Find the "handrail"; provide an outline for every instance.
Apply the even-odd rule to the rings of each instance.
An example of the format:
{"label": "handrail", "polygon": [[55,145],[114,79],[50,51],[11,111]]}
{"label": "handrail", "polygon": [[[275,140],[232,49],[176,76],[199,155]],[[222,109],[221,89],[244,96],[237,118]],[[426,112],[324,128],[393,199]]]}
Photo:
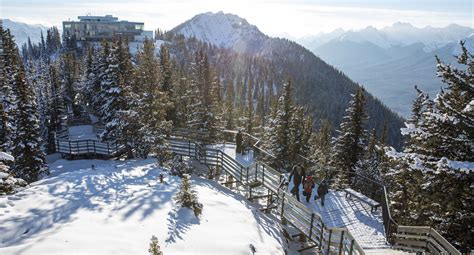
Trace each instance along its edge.
{"label": "handrail", "polygon": [[[206,148],[198,143],[188,140],[169,137],[169,149],[178,154],[196,158],[200,161],[203,160],[205,164],[219,166],[241,183],[247,185],[253,181],[260,181],[269,190],[273,192],[279,193],[279,188],[281,173],[262,161],[258,161],[250,167],[246,167],[219,149]],[[357,175],[363,179],[381,187],[382,194],[381,199],[383,222],[387,241],[396,248],[411,251],[432,251],[438,253],[461,254],[435,230],[429,227],[398,226],[391,216],[387,188],[384,184],[363,176]],[[109,142],[102,142],[92,139],[77,141],[70,141],[60,135],[56,137],[56,144],[57,152],[73,155],[90,154],[96,154],[110,156],[116,155],[122,150],[124,146]],[[352,237],[347,230],[341,231],[334,228],[327,228],[319,215],[313,213],[305,216],[311,218],[311,225],[305,229],[310,231],[305,235],[312,237],[318,227],[329,231],[329,237],[334,233],[341,233],[341,238],[346,237],[346,242],[348,237]],[[420,245],[419,237],[408,231],[415,231],[420,228],[429,229],[428,241],[426,241],[426,245]],[[249,135],[253,139],[257,140],[253,148],[265,153],[265,155],[275,158],[275,156],[256,145],[261,141],[254,137]],[[352,239],[355,243],[351,245],[350,251],[353,251],[354,245],[357,252],[364,254],[362,249],[358,246],[356,242]],[[319,246],[322,247],[324,230],[320,230],[322,236],[311,240],[320,242]],[[320,171],[337,171],[331,168],[321,167]],[[341,251],[341,247],[347,248],[342,240],[338,249]],[[301,156],[301,158],[318,165],[318,163]],[[329,238],[327,242],[330,247],[332,243]],[[255,172],[251,172],[251,168],[255,168]],[[215,152],[215,154],[209,154],[206,152]],[[285,201],[284,191],[282,200]],[[325,228],[321,228],[318,224],[322,225]],[[406,232],[411,233],[407,237]],[[294,205],[300,207],[305,205]],[[287,198],[288,202],[292,200]],[[261,180],[257,179],[261,176]],[[288,195],[285,197],[292,197]]]}
{"label": "handrail", "polygon": [[[233,176],[237,182],[247,185],[254,181],[258,181],[266,188],[276,194],[282,202],[278,204],[282,219],[285,219],[301,231],[306,236],[318,245],[323,254],[330,254],[334,253],[341,254],[365,254],[363,250],[347,229],[341,228],[331,228],[326,226],[323,221],[321,216],[317,213],[312,212],[307,209],[305,205],[295,199],[280,187],[281,177],[281,173],[263,162],[258,161],[249,167],[245,167],[233,158],[228,155],[222,150],[213,148],[207,148],[194,142],[195,155],[200,155],[197,159],[202,162],[207,164],[221,166],[226,173]],[[176,143],[170,142],[170,149],[174,152]],[[183,151],[178,147],[176,151],[182,155]],[[188,153],[191,157],[194,153]]]}

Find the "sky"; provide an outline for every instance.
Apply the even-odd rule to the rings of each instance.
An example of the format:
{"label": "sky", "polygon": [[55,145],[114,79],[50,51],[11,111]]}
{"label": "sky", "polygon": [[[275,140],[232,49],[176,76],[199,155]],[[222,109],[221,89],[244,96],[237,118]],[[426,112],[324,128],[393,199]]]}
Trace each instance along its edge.
{"label": "sky", "polygon": [[319,0],[241,0],[237,1],[229,0],[202,0],[198,1],[184,0],[167,1],[159,0],[91,0],[87,1],[75,0],[0,0],[0,17],[31,24],[41,24],[47,26],[62,26],[62,21],[69,20],[77,20],[77,16],[88,14],[95,15],[113,14],[123,20],[145,22],[145,29],[152,30],[159,28],[165,30],[169,30],[197,14],[210,11],[215,12],[221,11],[238,15],[258,27],[263,32],[272,36],[283,36],[294,38],[312,35],[322,32],[329,32],[338,28],[355,30],[371,26],[382,28],[397,22],[408,22],[415,26],[420,27],[430,26],[441,27],[454,23],[466,26],[474,27],[474,5],[472,0]]}

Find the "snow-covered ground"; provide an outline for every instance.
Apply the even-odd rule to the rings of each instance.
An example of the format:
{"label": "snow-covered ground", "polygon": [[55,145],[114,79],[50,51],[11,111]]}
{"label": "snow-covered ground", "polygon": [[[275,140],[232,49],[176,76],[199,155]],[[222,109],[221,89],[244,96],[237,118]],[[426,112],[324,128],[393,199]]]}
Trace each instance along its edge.
{"label": "snow-covered ground", "polygon": [[183,209],[176,211],[173,198],[179,186],[180,178],[165,175],[166,184],[160,184],[157,180],[161,170],[156,167],[153,160],[108,161],[100,160],[83,160],[69,161],[60,159],[50,165],[52,174],[45,179],[34,183],[28,188],[14,195],[0,197],[0,255],[17,254],[146,254],[151,236],[156,235],[165,254],[252,254],[249,247],[252,243],[259,254],[283,254],[283,240],[278,223],[251,206],[243,196],[234,193],[214,182],[196,177],[192,178],[201,202],[204,206],[202,215],[199,221]]}
{"label": "snow-covered ground", "polygon": [[[386,242],[383,225],[383,220],[380,207],[377,212],[371,213],[371,207],[356,199],[346,198],[344,192],[331,190],[329,192],[325,197],[325,207],[321,206],[320,199],[314,201],[318,185],[316,184],[309,203],[307,203],[302,193],[303,188],[300,185],[300,199],[302,203],[312,210],[320,214],[324,222],[328,227],[347,228],[359,244],[364,249],[385,249],[390,247]],[[291,180],[288,189],[291,190],[293,185]]]}
{"label": "snow-covered ground", "polygon": [[209,145],[209,147],[216,149],[218,149],[222,151],[234,159],[238,162],[243,166],[246,167],[251,165],[254,161],[253,154],[254,154],[252,150],[248,151],[244,154],[237,154],[236,151],[236,145],[234,144],[224,143],[226,144],[217,144]]}

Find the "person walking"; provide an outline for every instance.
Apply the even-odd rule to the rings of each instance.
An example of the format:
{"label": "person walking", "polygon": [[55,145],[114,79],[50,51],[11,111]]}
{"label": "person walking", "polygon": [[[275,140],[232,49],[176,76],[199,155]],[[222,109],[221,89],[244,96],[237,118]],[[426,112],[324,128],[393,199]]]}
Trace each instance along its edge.
{"label": "person walking", "polygon": [[242,146],[243,140],[241,131],[240,129],[236,135],[236,152],[237,154],[241,154],[242,152]]}
{"label": "person walking", "polygon": [[306,198],[306,202],[309,203],[310,201],[311,196],[313,188],[315,187],[315,182],[314,184],[313,176],[312,175],[308,175],[304,181],[303,186],[303,194]]}
{"label": "person walking", "polygon": [[[326,180],[323,180],[319,186],[318,185],[317,194],[318,196],[321,200],[321,206],[324,206],[325,198],[325,196],[328,192],[328,185]],[[317,199],[316,197],[315,199]]]}
{"label": "person walking", "polygon": [[292,189],[291,190],[291,194],[295,195],[298,201],[300,201],[299,191],[299,187],[303,182],[305,177],[305,173],[303,168],[299,165],[295,165],[289,177],[289,180],[291,180],[293,176],[293,183],[294,185]]}

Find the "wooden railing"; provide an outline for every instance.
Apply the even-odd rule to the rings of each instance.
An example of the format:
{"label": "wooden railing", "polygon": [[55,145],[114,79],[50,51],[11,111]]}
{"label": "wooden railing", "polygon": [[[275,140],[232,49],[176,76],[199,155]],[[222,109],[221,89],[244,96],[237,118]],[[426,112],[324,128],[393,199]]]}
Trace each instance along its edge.
{"label": "wooden railing", "polygon": [[[335,228],[330,228],[325,225],[320,215],[310,212],[303,204],[299,202],[281,188],[282,174],[268,164],[257,160],[252,166],[244,166],[221,150],[207,147],[197,142],[175,137],[169,137],[167,147],[177,155],[192,157],[207,165],[219,167],[237,182],[247,186],[252,183],[258,182],[275,195],[280,202],[278,206],[281,219],[287,221],[312,241],[313,241],[323,254],[364,254],[363,250],[357,243],[347,229]],[[430,252],[434,254],[461,254],[434,229],[427,227],[398,226],[391,216],[387,190],[384,185],[380,184],[382,196],[377,199],[381,204],[384,228],[387,239],[395,248],[408,251]],[[56,147],[58,152],[71,155],[91,154],[107,156],[116,156],[125,148],[115,143],[110,143],[93,140],[69,141],[61,136],[62,132],[56,139]],[[253,148],[268,157],[275,157],[260,147]],[[316,171],[323,173],[336,170],[323,167]]]}
{"label": "wooden railing", "polygon": [[56,147],[56,151],[59,153],[66,154],[71,156],[88,155],[98,155],[108,157],[116,156],[124,150],[124,146],[117,143],[109,142],[103,142],[95,140],[86,140],[72,141],[64,139],[56,139],[55,143]]}
{"label": "wooden railing", "polygon": [[394,248],[397,248],[414,252],[425,252],[427,251],[433,254],[462,254],[445,239],[434,229],[430,227],[422,226],[398,226],[395,234],[394,232]]}
{"label": "wooden railing", "polygon": [[[169,140],[169,149],[178,155],[193,157],[205,164],[218,167],[237,182],[243,185],[248,186],[252,183],[258,182],[271,192],[277,197],[278,205],[277,209],[275,210],[282,219],[298,229],[300,233],[312,241],[322,254],[365,254],[363,250],[347,229],[339,228],[330,228],[325,225],[321,216],[307,209],[305,205],[298,201],[292,196],[285,191],[281,184],[283,176],[280,172],[271,167],[266,163],[258,161],[249,166],[244,166],[221,150],[212,148],[207,148],[197,143],[183,140]],[[312,248],[312,246],[306,248]]]}

